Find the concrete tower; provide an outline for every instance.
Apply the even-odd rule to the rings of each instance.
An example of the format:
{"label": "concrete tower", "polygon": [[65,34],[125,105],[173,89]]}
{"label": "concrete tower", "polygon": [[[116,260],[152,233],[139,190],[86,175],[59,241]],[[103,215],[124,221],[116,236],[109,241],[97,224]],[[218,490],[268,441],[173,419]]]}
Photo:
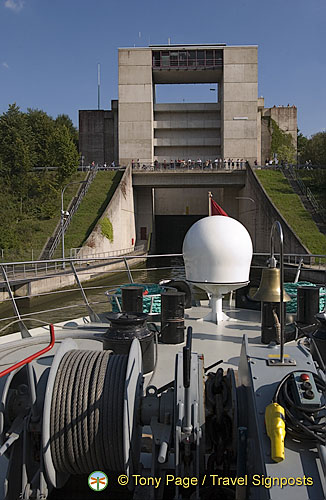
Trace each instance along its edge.
{"label": "concrete tower", "polygon": [[[257,122],[260,118],[257,105],[257,46],[227,46],[223,44],[199,45],[186,45],[151,46],[147,48],[127,48],[119,49],[119,105],[118,112],[119,160],[120,164],[130,164],[133,159],[146,164],[164,160],[200,157],[203,161],[217,157],[260,161],[260,145],[257,141]],[[177,84],[180,83],[218,83],[218,98],[216,103],[193,103],[161,104],[155,103],[155,84]]]}

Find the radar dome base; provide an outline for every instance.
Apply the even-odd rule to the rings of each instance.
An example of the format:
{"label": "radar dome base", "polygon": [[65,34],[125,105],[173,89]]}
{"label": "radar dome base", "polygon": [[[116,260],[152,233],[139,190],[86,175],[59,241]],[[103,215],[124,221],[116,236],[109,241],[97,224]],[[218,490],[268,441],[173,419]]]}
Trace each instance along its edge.
{"label": "radar dome base", "polygon": [[250,281],[244,283],[224,284],[216,284],[200,283],[196,283],[196,286],[203,289],[210,294],[210,298],[209,305],[211,308],[211,312],[204,317],[199,319],[198,321],[205,321],[212,322],[218,324],[224,321],[231,321],[229,320],[237,321],[233,318],[231,318],[224,313],[222,309],[222,303],[223,295],[241,287],[246,286]]}
{"label": "radar dome base", "polygon": [[249,233],[240,222],[230,217],[218,216],[214,216],[201,219],[191,226],[186,235],[183,244],[183,254],[187,281],[212,294],[211,303],[212,311],[206,320],[218,323],[229,318],[222,312],[222,295],[248,284],[253,247]]}

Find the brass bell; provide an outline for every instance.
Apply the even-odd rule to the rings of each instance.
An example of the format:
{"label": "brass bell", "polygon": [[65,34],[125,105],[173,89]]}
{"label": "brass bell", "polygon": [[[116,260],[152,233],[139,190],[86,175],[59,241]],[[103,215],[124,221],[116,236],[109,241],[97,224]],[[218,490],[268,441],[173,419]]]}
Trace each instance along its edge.
{"label": "brass bell", "polygon": [[[264,302],[280,302],[280,269],[276,268],[264,268],[262,272],[261,280],[260,285],[256,293],[252,298],[254,300]],[[290,296],[283,290],[283,302],[287,302],[291,300]]]}

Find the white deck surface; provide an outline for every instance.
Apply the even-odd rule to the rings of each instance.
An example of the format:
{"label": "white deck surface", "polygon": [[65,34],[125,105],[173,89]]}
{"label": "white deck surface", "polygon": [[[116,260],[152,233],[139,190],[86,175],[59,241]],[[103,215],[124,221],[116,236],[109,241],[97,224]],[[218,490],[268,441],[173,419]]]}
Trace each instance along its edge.
{"label": "white deck surface", "polygon": [[[233,307],[223,307],[224,311],[230,319],[217,325],[211,322],[200,320],[210,312],[208,305],[186,310],[185,319],[185,323],[186,327],[191,326],[193,330],[192,339],[192,351],[204,355],[204,366],[206,367],[221,359],[223,360],[223,364],[219,365],[225,369],[232,368],[237,370],[239,360],[243,334],[247,335],[250,343],[259,344],[261,335],[260,328],[260,311],[254,311],[241,309],[237,309]],[[175,354],[182,350],[185,343],[177,345],[165,344],[159,344],[158,351],[158,366],[151,382],[155,386],[159,387],[174,379]]]}

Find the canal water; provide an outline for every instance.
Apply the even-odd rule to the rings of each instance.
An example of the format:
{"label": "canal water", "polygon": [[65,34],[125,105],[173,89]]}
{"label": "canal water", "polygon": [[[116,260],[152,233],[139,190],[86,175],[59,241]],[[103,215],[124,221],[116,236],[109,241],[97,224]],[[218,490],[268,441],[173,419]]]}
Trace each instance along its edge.
{"label": "canal water", "polygon": [[[17,299],[17,304],[21,315],[28,328],[38,327],[42,324],[35,320],[41,320],[47,324],[52,323],[57,323],[88,315],[80,290],[75,286],[64,289],[28,299]],[[157,283],[163,279],[185,279],[184,265],[182,257],[163,257],[159,258],[148,258],[146,262],[141,263],[131,268],[132,276],[135,283]],[[111,304],[105,293],[129,282],[127,271],[123,270],[100,275],[96,278],[82,284],[89,302],[94,311],[99,314],[111,311]],[[7,301],[0,305],[0,336],[19,331],[17,323],[10,325],[15,316],[11,302]],[[252,269],[250,279],[253,286],[259,286],[261,269]],[[204,298],[204,293],[197,289],[198,298]],[[293,277],[285,276],[286,281],[293,281]],[[96,272],[91,269],[92,274]],[[122,263],[121,270],[124,267]]]}
{"label": "canal water", "polygon": [[[39,321],[35,321],[25,320],[27,314],[29,318],[35,318],[43,321],[47,323],[56,323],[88,315],[88,313],[84,303],[79,289],[70,287],[69,290],[61,290],[29,299],[18,299],[17,304],[20,312],[28,328],[40,326]],[[180,256],[171,258],[152,258],[143,263],[131,268],[132,277],[135,283],[157,283],[163,279],[185,279],[185,274],[183,264],[183,260]],[[96,313],[102,313],[111,311],[111,305],[109,300],[105,293],[107,290],[111,290],[129,282],[127,271],[119,272],[115,272],[100,276],[82,284],[89,302]],[[12,306],[10,302],[6,302],[0,305],[0,330],[11,323],[14,315]],[[0,332],[0,336],[18,331],[17,324],[6,327],[6,329]]]}

